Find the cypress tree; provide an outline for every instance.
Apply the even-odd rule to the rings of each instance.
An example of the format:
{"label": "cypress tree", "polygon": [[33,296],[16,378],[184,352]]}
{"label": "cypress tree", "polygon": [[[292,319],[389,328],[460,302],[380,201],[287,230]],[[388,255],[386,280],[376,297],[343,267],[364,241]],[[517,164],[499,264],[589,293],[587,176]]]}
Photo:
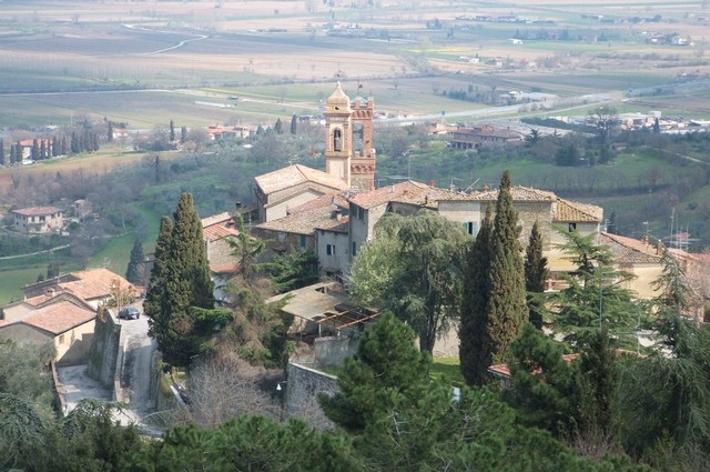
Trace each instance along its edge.
{"label": "cypress tree", "polygon": [[15,154],[16,148],[15,150],[15,145],[11,144],[9,150],[9,158],[8,165],[10,165],[14,164],[15,160]]}
{"label": "cypress tree", "polygon": [[61,139],[60,150],[60,155],[66,155],[68,152],[67,140],[65,135],[63,135]]}
{"label": "cypress tree", "polygon": [[545,283],[548,277],[547,260],[543,255],[543,238],[540,232],[537,220],[533,226],[526,251],[525,268],[525,283],[527,294],[527,303],[530,321],[536,328],[542,329],[543,323],[542,311],[543,305],[541,298],[545,288]]}
{"label": "cypress tree", "polygon": [[509,346],[518,335],[527,318],[527,312],[523,262],[520,243],[518,239],[520,232],[516,211],[513,206],[510,171],[506,170],[503,174],[498,195],[491,248],[490,288],[487,313],[487,337],[491,344],[492,357],[495,362],[504,361],[507,357]]}
{"label": "cypress tree", "polygon": [[175,132],[174,121],[172,120],[170,120],[169,127],[170,136],[169,134],[170,140],[170,142],[174,142],[176,137]]}
{"label": "cypress tree", "polygon": [[52,154],[51,152],[52,157],[56,157],[59,156],[60,150],[61,152],[60,147],[59,139],[55,134],[52,139]]}
{"label": "cypress tree", "polygon": [[183,144],[184,144],[187,138],[187,128],[184,126],[181,127],[180,138],[180,143]]}
{"label": "cypress tree", "polygon": [[144,253],[141,241],[137,238],[134,242],[130,255],[130,259],[128,265],[126,273],[126,278],[130,283],[141,284],[143,281]]}
{"label": "cypress tree", "polygon": [[113,142],[113,125],[112,121],[108,121],[107,141],[110,143]]}
{"label": "cypress tree", "polygon": [[277,119],[274,125],[274,131],[278,134],[282,134],[283,132],[283,126],[282,122],[280,118],[277,118]]}
{"label": "cypress tree", "polygon": [[71,149],[71,154],[75,154],[80,152],[79,145],[78,137],[76,132],[74,130],[71,135],[71,145],[70,143]]}
{"label": "cypress tree", "polygon": [[46,143],[44,139],[41,140],[39,155],[39,158],[43,160],[47,158],[47,150]]}
{"label": "cypress tree", "polygon": [[290,132],[292,135],[296,135],[297,133],[297,119],[295,113],[292,117],[290,127]]}
{"label": "cypress tree", "polygon": [[165,295],[167,288],[167,276],[169,268],[171,240],[173,224],[171,219],[166,216],[161,219],[159,232],[154,253],[154,261],[147,293],[144,303],[144,312],[148,316],[149,328],[149,334],[156,339],[161,350],[165,352],[166,348],[170,343],[170,336],[169,323],[172,316],[172,308],[168,305]]}
{"label": "cypress tree", "polygon": [[173,216],[173,225],[168,218],[161,221],[161,229],[156,247],[156,261],[151,277],[151,284],[145,305],[147,314],[153,317],[151,324],[151,335],[156,338],[166,363],[176,366],[185,366],[189,364],[191,356],[197,353],[197,347],[193,345],[191,335],[195,325],[196,312],[192,307],[212,309],[214,305],[213,286],[210,276],[205,247],[202,238],[202,225],[193,204],[192,194],[183,193]]}
{"label": "cypress tree", "polygon": [[35,137],[33,140],[31,151],[31,158],[34,162],[34,160],[38,160],[40,158],[39,145],[38,141]]}
{"label": "cypress tree", "polygon": [[466,255],[466,271],[463,290],[462,307],[460,316],[459,347],[460,368],[466,382],[471,385],[480,385],[484,383],[487,377],[487,370],[491,362],[490,345],[487,338],[487,309],[490,286],[490,253],[492,230],[491,208],[487,205],[485,218],[475,240],[471,245]]}
{"label": "cypress tree", "polygon": [[5,157],[4,142],[1,138],[0,141],[0,166],[4,166],[5,164]]}

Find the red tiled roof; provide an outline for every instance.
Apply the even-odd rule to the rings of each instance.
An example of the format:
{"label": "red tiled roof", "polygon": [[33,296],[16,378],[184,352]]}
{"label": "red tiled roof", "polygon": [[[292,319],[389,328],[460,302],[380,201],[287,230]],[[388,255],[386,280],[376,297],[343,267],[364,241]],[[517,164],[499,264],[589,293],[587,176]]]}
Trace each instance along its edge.
{"label": "red tiled roof", "polygon": [[25,216],[39,216],[50,215],[63,211],[58,208],[51,206],[44,207],[31,207],[20,209],[12,210],[13,213],[18,214]]}
{"label": "red tiled roof", "polygon": [[[513,186],[511,189],[511,195],[514,201],[554,201],[558,198],[553,192],[522,186]],[[467,195],[467,199],[481,201],[496,201],[498,197],[498,189],[494,189],[490,190],[476,191]]]}
{"label": "red tiled roof", "polygon": [[601,222],[603,215],[603,209],[597,206],[574,201],[565,200],[560,198],[557,202],[553,218],[553,222]]}
{"label": "red tiled roof", "polygon": [[90,321],[96,317],[96,313],[93,311],[75,304],[68,301],[59,301],[37,311],[20,322],[38,328],[56,335],[60,334],[80,325]]}
{"label": "red tiled roof", "polygon": [[121,276],[105,268],[96,268],[73,273],[70,275],[77,280],[59,283],[59,286],[84,300],[89,300],[106,297],[110,296],[114,284],[118,284],[118,288],[122,290],[135,289],[134,286]]}
{"label": "red tiled roof", "polygon": [[393,202],[409,203],[419,205],[431,207],[436,207],[436,203],[440,200],[449,200],[454,199],[458,196],[463,196],[465,195],[431,186],[418,182],[410,180],[379,188],[371,191],[358,193],[348,200],[361,208],[369,209],[386,203]]}
{"label": "red tiled roof", "polygon": [[317,228],[329,229],[342,224],[345,220],[345,216],[341,216],[338,220],[336,213],[337,211],[347,207],[346,202],[342,195],[332,194],[324,195],[297,207],[289,211],[288,215],[282,218],[257,225],[256,228],[259,229],[308,235],[313,234]]}
{"label": "red tiled roof", "polygon": [[209,241],[214,241],[228,237],[234,237],[239,235],[239,231],[234,228],[228,227],[220,224],[216,224],[210,226],[203,229],[203,238]]}
{"label": "red tiled roof", "polygon": [[[489,365],[488,372],[509,378],[511,375],[511,371],[509,365],[505,363]],[[562,358],[565,362],[570,363],[579,357],[579,353],[563,354]]]}
{"label": "red tiled roof", "polygon": [[661,259],[661,254],[656,246],[646,242],[628,237],[602,232],[599,237],[599,243],[608,246],[613,253],[615,261],[619,263],[659,263]]}

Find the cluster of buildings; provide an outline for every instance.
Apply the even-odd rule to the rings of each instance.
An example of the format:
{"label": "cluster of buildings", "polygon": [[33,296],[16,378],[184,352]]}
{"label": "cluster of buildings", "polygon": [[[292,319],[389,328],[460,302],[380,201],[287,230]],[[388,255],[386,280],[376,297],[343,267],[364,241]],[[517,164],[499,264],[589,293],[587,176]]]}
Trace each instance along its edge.
{"label": "cluster of buildings", "polygon": [[122,293],[128,297],[138,296],[139,289],[120,276],[104,268],[97,268],[66,274],[47,280],[28,285],[24,289],[23,299],[0,307],[0,342],[8,340],[39,345],[51,344],[54,349],[53,360],[59,364],[72,364],[85,362],[92,342],[98,308],[111,303],[117,293]]}

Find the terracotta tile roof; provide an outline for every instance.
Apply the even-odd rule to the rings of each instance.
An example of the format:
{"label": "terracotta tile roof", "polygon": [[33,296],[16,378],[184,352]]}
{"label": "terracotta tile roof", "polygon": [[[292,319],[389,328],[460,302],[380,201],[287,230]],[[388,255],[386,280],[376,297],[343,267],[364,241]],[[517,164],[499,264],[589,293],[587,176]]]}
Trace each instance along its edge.
{"label": "terracotta tile roof", "polygon": [[597,206],[574,201],[565,200],[560,198],[558,199],[553,217],[553,222],[601,222],[603,217],[603,209]]}
{"label": "terracotta tile roof", "polygon": [[[554,201],[558,198],[555,193],[548,191],[522,186],[513,186],[511,189],[511,194],[514,201]],[[468,194],[465,199],[481,201],[496,201],[498,197],[498,189],[493,189],[491,190],[475,191]]]}
{"label": "terracotta tile roof", "polygon": [[[488,371],[493,374],[508,378],[511,376],[511,371],[509,365],[505,363],[495,364],[489,366]],[[563,354],[562,358],[565,362],[570,363],[580,356],[578,353],[572,353],[570,354]]]}
{"label": "terracotta tile roof", "polygon": [[348,200],[357,206],[368,209],[390,202],[396,202],[413,204],[435,208],[439,200],[450,200],[465,195],[460,193],[434,187],[421,183],[410,180],[372,190],[372,191],[357,193]]}
{"label": "terracotta tile roof", "polygon": [[623,236],[602,232],[599,237],[599,243],[608,246],[613,253],[615,261],[622,263],[660,263],[661,257],[656,246],[643,241]]}
{"label": "terracotta tile roof", "polygon": [[342,210],[347,207],[346,202],[342,195],[332,194],[322,196],[290,210],[288,216],[257,225],[255,228],[259,229],[308,235],[312,235],[317,228],[329,229],[338,226],[344,222],[344,215],[338,220],[336,216],[337,210]]}
{"label": "terracotta tile roof", "polygon": [[13,213],[25,216],[43,216],[50,215],[63,211],[58,208],[51,206],[47,206],[45,207],[32,207],[20,209],[12,210]]}
{"label": "terracotta tile roof", "polygon": [[60,334],[80,325],[90,321],[96,317],[96,313],[93,311],[75,304],[68,301],[59,301],[37,311],[20,322],[38,328],[56,335]]}
{"label": "terracotta tile roof", "polygon": [[215,224],[210,226],[203,229],[203,239],[210,241],[214,241],[230,237],[238,236],[239,232],[236,228],[230,227],[220,224]]}
{"label": "terracotta tile roof", "polygon": [[226,262],[224,263],[210,263],[209,266],[210,272],[217,274],[232,274],[236,272],[239,266],[236,262]]}
{"label": "terracotta tile roof", "polygon": [[117,282],[120,289],[125,290],[135,287],[121,276],[105,268],[95,268],[69,274],[76,280],[60,283],[59,286],[84,300],[89,300],[106,297],[110,296],[113,284]]}
{"label": "terracotta tile roof", "polygon": [[256,183],[263,193],[268,194],[296,186],[300,184],[310,182],[319,184],[337,191],[344,190],[348,187],[344,181],[322,171],[298,164],[294,164],[272,172],[255,177]]}

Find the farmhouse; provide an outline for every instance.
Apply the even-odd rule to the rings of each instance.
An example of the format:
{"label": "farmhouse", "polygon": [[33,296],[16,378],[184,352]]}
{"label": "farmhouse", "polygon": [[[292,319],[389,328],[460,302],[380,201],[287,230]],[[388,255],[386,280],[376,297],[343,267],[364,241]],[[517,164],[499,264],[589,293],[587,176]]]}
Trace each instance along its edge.
{"label": "farmhouse", "polygon": [[449,141],[449,145],[456,149],[476,149],[500,146],[511,143],[522,142],[522,135],[509,129],[499,128],[492,125],[483,125],[472,127],[462,127],[457,129],[452,135]]}
{"label": "farmhouse", "polygon": [[62,230],[63,224],[63,211],[57,207],[48,206],[46,207],[30,207],[11,211],[14,216],[14,228],[19,231],[26,233],[38,233],[40,234],[53,232]]}

